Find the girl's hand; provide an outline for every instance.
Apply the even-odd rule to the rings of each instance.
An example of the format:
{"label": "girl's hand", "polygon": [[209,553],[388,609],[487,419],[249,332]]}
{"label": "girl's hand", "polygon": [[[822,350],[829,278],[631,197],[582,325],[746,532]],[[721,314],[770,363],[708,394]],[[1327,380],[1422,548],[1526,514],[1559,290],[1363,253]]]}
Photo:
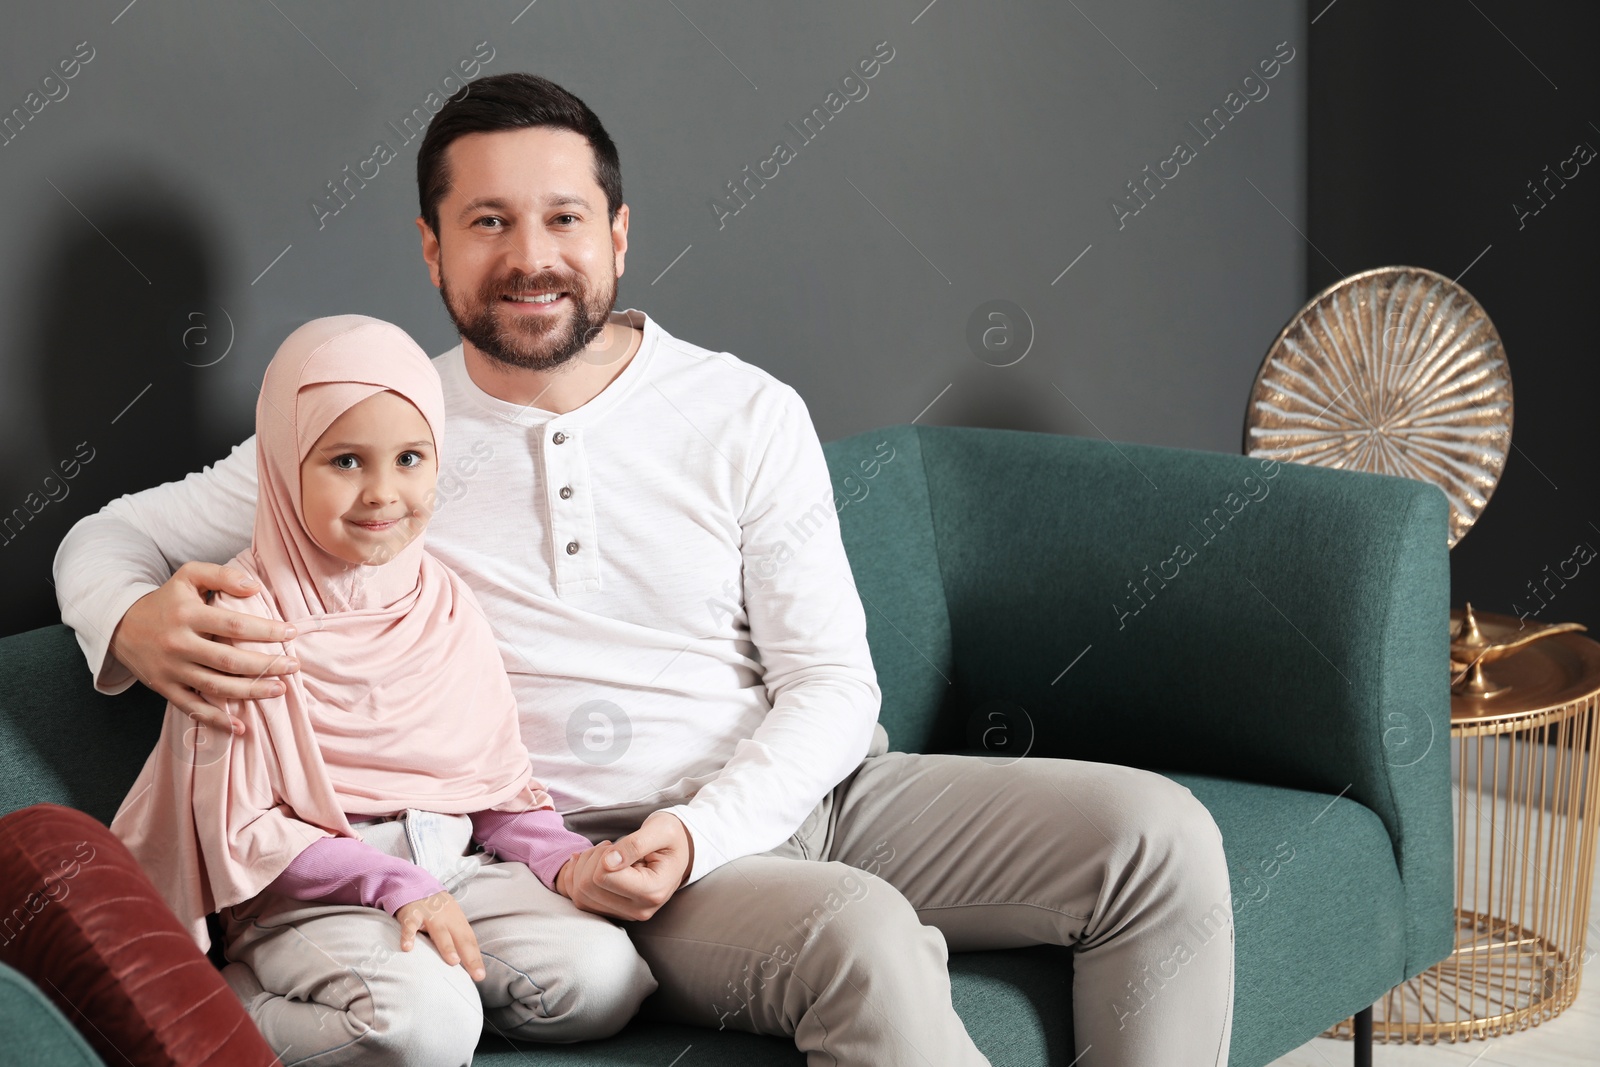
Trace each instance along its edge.
{"label": "girl's hand", "polygon": [[483,980],[486,974],[476,938],[456,899],[448,892],[441,892],[403,905],[394,915],[401,925],[401,949],[407,951],[412,949],[419,927],[427,934],[442,958],[449,964],[461,964],[475,982]]}

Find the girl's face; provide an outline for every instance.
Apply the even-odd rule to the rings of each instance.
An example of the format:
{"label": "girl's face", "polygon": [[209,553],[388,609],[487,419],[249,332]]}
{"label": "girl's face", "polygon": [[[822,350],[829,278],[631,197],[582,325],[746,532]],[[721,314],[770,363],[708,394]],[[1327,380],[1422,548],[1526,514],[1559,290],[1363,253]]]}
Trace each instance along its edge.
{"label": "girl's face", "polygon": [[317,440],[300,466],[302,506],[307,533],[322,549],[352,564],[381,564],[393,558],[422,532],[431,516],[438,465],[433,439],[426,420],[410,402],[392,391],[383,391],[363,400],[339,416]]}

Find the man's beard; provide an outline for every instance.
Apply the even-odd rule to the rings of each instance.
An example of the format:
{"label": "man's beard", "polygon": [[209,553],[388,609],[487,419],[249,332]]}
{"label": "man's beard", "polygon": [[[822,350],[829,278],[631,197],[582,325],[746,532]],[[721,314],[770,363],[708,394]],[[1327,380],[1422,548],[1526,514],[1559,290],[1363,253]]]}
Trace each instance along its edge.
{"label": "man's beard", "polygon": [[[551,274],[525,275],[520,273],[509,279],[491,281],[478,291],[470,304],[459,304],[441,270],[440,292],[448,313],[461,336],[489,358],[507,367],[543,371],[562,366],[601,335],[616,301],[618,287],[614,278],[604,292],[591,294],[581,276],[564,278]],[[522,315],[512,311],[502,319],[503,295],[536,293],[542,291],[565,292],[573,308],[560,318]]]}

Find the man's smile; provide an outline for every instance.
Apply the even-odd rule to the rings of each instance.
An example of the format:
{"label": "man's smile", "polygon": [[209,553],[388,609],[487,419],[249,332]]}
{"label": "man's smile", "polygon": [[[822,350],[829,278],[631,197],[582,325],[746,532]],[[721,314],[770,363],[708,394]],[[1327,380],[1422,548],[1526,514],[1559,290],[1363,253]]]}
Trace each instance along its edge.
{"label": "man's smile", "polygon": [[569,295],[563,291],[558,293],[530,294],[506,294],[500,299],[515,306],[518,313],[531,314],[546,313],[571,301]]}

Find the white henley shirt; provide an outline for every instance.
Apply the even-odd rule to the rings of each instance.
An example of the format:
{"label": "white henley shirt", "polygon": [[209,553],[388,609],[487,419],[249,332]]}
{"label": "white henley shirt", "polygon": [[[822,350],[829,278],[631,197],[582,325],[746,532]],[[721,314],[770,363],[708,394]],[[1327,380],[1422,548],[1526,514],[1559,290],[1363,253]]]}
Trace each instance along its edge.
{"label": "white henley shirt", "polygon": [[[677,340],[641,311],[629,309],[610,318],[643,329],[643,343],[627,367],[592,400],[565,415],[503,401],[483,392],[467,374],[460,345],[433,359],[443,381],[448,420],[427,547],[467,581],[485,608],[515,690],[534,771],[562,813],[649,802],[681,818],[695,840],[691,882],[732,859],[769,850],[790,837],[825,794],[857,766],[868,750],[881,701],[859,597],[842,543],[830,477],[808,410],[796,391],[750,363]],[[108,651],[109,636],[129,606],[190,559],[224,563],[250,544],[257,493],[255,440],[252,436],[202,472],[118,499],[74,525],[58,549],[53,568],[63,619],[75,631],[101,693],[121,693],[134,678]]]}

